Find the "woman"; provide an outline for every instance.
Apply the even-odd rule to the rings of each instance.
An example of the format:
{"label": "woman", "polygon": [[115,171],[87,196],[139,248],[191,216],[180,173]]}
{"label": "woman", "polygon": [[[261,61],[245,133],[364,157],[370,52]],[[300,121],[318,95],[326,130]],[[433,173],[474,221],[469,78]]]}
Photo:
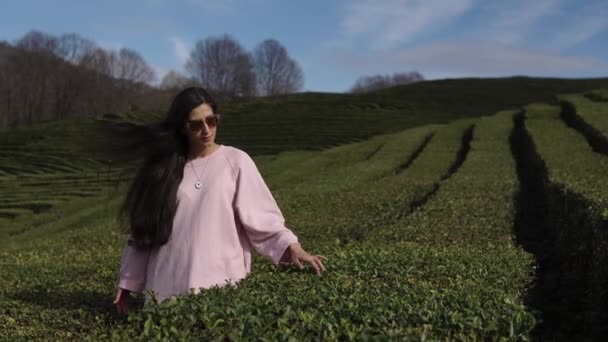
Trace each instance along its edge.
{"label": "woman", "polygon": [[[236,282],[250,272],[252,245],[258,253],[269,258],[274,264],[291,263],[302,269],[309,262],[319,276],[325,268],[321,260],[326,260],[325,256],[309,254],[302,248],[293,232],[285,226],[282,214],[252,159],[246,152],[234,147],[215,143],[219,118],[216,103],[203,88],[191,87],[182,91],[174,98],[165,121],[161,124],[165,137],[160,145],[147,158],[135,177],[119,214],[121,223],[128,221],[129,238],[121,258],[118,287],[114,302],[119,313],[127,314],[131,301],[130,292],[141,292],[145,289],[152,289],[159,302],[174,295],[188,294],[192,288],[196,293],[202,288]],[[151,299],[146,290],[146,305]]]}

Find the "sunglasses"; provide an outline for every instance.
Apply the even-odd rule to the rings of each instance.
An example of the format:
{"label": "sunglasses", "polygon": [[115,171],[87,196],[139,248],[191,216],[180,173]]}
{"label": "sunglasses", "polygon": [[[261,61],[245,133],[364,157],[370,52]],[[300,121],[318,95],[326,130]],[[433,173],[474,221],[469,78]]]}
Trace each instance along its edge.
{"label": "sunglasses", "polygon": [[213,128],[217,127],[220,118],[220,114],[218,113],[219,114],[215,114],[208,116],[204,119],[204,123],[202,119],[196,120],[188,120],[188,124],[190,129],[193,131],[200,131],[203,127],[203,126],[205,122],[209,128]]}

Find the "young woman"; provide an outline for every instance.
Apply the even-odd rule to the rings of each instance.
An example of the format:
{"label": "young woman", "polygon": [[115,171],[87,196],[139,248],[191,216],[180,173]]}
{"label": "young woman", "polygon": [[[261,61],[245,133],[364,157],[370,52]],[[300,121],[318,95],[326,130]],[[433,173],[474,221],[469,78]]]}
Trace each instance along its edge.
{"label": "young woman", "polygon": [[[308,254],[302,247],[293,232],[285,226],[282,214],[251,157],[245,152],[235,147],[215,143],[220,118],[216,103],[203,88],[191,87],[180,92],[173,100],[165,120],[161,125],[165,136],[162,143],[146,159],[132,183],[119,214],[120,222],[128,222],[129,238],[122,255],[119,274],[118,288],[114,302],[119,313],[127,314],[131,301],[130,292],[142,292],[146,289],[153,290],[159,303],[172,296],[190,293],[191,288],[198,292],[203,288],[235,282],[243,278],[250,272],[251,258],[251,247],[274,263],[292,263],[301,269],[309,262],[319,276],[325,268],[321,260],[326,260],[325,256]],[[146,305],[151,299],[146,291]]]}

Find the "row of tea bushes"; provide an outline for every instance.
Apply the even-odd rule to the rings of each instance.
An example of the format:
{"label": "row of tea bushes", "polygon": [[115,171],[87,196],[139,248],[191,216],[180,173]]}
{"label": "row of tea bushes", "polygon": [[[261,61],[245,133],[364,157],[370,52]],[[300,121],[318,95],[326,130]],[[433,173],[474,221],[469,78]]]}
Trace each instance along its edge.
{"label": "row of tea bushes", "polygon": [[[109,170],[103,167],[97,170],[91,169],[79,172],[50,172],[45,174],[13,175],[0,177],[0,192],[4,195],[0,199],[0,236],[11,235],[30,229],[25,223],[35,216],[45,212],[62,203],[81,200],[92,197],[101,196],[115,188],[120,184],[129,180],[128,176],[124,175],[120,169]],[[16,225],[21,227],[16,229]]]}
{"label": "row of tea bushes", "polygon": [[512,268],[512,260],[521,258],[520,252],[512,248],[502,248],[497,254],[478,247],[464,248],[434,247],[409,243],[381,244],[364,242],[345,246],[315,245],[314,249],[329,257],[327,273],[320,277],[290,269],[277,269],[256,259],[256,269],[235,288],[227,287],[210,289],[197,294],[166,301],[159,305],[154,304],[130,316],[128,324],[116,327],[112,332],[96,338],[117,340],[225,340],[343,340],[350,339],[479,340],[487,339],[526,340],[535,321],[516,298],[517,294],[511,282],[518,282],[527,277],[526,270]]}
{"label": "row of tea bushes", "polygon": [[[464,136],[474,122],[462,121],[440,128],[412,164],[398,174],[366,182],[362,180],[345,195],[345,189],[317,198],[317,205],[300,207],[301,221],[316,219],[312,225],[302,228],[303,244],[318,253],[328,256],[328,272],[319,278],[312,275],[305,276],[289,270],[276,270],[267,263],[259,262],[251,275],[239,284],[238,289],[219,288],[152,306],[130,317],[130,326],[116,330],[104,337],[118,340],[126,338],[153,339],[246,339],[252,337],[270,340],[303,339],[391,338],[469,340],[489,338],[527,339],[536,321],[522,303],[521,295],[530,275],[530,255],[508,243],[497,242],[492,248],[483,243],[445,244],[442,235],[436,235],[434,241],[401,242],[371,238],[374,232],[357,242],[333,244],[329,238],[353,239],[357,232],[347,228],[337,234],[330,229],[339,220],[353,224],[358,220],[374,221],[373,203],[382,200],[386,205],[383,210],[398,211],[403,203],[394,200],[401,193],[411,194],[411,189],[417,186],[438,184],[445,178],[439,191],[463,170],[459,170],[450,178],[445,177],[458,158]],[[504,115],[481,125],[489,130],[481,141],[472,143],[483,153],[503,158],[504,146],[508,149],[508,133],[512,126],[512,116]],[[466,171],[481,178],[487,166],[476,168],[484,157],[480,155]],[[286,208],[290,219],[295,216],[288,198],[282,196],[281,207]],[[509,235],[509,226],[502,226],[492,233],[500,239]],[[359,211],[354,206],[358,198],[371,198]],[[329,215],[319,215],[317,210],[305,209],[327,206]],[[342,203],[352,210],[340,210],[337,206]],[[513,165],[504,172],[513,176]],[[500,170],[505,165],[489,163]],[[466,231],[460,229],[457,233],[469,237]],[[483,150],[493,145],[500,146],[488,151]],[[492,202],[494,206],[503,205],[504,198],[498,203]],[[383,225],[378,226],[368,226],[380,231]],[[374,188],[378,189],[376,193],[368,192]],[[505,133],[494,139],[496,133]]]}
{"label": "row of tea bushes", "polygon": [[30,220],[29,216],[35,216],[45,212],[67,201],[77,201],[96,195],[103,195],[103,191],[129,179],[130,174],[123,174],[123,166],[112,162],[102,151],[105,146],[113,144],[113,137],[109,137],[106,131],[102,130],[94,119],[69,119],[62,121],[40,123],[31,127],[2,130],[0,137],[0,192],[3,196],[0,200],[0,237],[31,229],[20,223],[19,219]]}
{"label": "row of tea bushes", "polygon": [[[520,321],[518,317],[527,317],[531,320],[536,321],[530,310],[524,306],[524,296],[534,273],[534,260],[532,255],[526,252],[516,243],[517,237],[514,227],[518,210],[517,201],[519,186],[516,164],[511,153],[514,111],[504,111],[491,116],[479,119],[476,123],[472,141],[465,160],[456,173],[442,183],[438,190],[426,204],[404,219],[385,227],[373,237],[376,242],[396,240],[408,241],[427,246],[440,246],[458,251],[474,248],[479,253],[479,257],[495,258],[503,262],[491,261],[483,267],[489,272],[512,272],[512,276],[495,280],[494,289],[500,289],[510,302],[519,304],[519,311],[514,311],[512,316],[505,316],[497,310],[489,321],[511,321],[526,322],[519,328],[530,332],[533,326],[526,320]],[[504,258],[502,254],[509,254],[510,258]]]}
{"label": "row of tea bushes", "polygon": [[[321,237],[335,239],[343,243],[365,239],[369,235],[373,235],[377,227],[389,224],[408,214],[438,187],[442,177],[448,174],[451,166],[457,162],[458,152],[461,148],[463,137],[472,125],[473,120],[460,120],[437,129],[429,140],[431,129],[410,131],[408,136],[403,135],[398,139],[389,140],[381,149],[370,158],[355,164],[338,168],[322,178],[309,181],[295,182],[277,190],[276,195],[295,230],[306,237]],[[411,158],[414,158],[405,169],[401,166]]]}
{"label": "row of tea bushes", "polygon": [[[20,338],[80,338],[92,334],[99,338],[130,339],[176,338],[192,339],[223,338],[242,339],[252,337],[271,339],[337,339],[375,337],[426,339],[481,339],[493,336],[524,340],[534,322],[522,309],[512,293],[504,291],[504,282],[527,276],[526,269],[488,268],[489,264],[508,265],[520,258],[519,251],[505,247],[501,253],[486,253],[477,247],[457,248],[402,242],[365,242],[336,244],[328,237],[337,235],[324,230],[332,224],[329,215],[310,228],[319,234],[308,234],[299,226],[295,227],[308,251],[329,256],[328,271],[321,278],[290,268],[279,270],[256,257],[252,273],[237,289],[227,288],[205,291],[199,295],[168,302],[130,315],[129,322],[120,322],[110,315],[120,251],[124,244],[104,221],[104,215],[83,216],[81,220],[72,220],[53,230],[54,234],[42,235],[43,229],[19,237],[27,237],[27,245],[4,250],[0,262],[7,275],[2,281],[2,307],[11,309],[0,313],[0,328],[5,336]],[[374,180],[371,184],[384,186],[389,191],[406,191],[424,177],[424,185],[436,184],[448,173],[462,149],[463,137],[473,122],[463,121],[439,129],[411,165],[395,175]],[[334,216],[347,220],[354,213],[365,219],[365,212],[334,211]],[[329,205],[335,204],[340,190],[318,199]],[[302,207],[303,220],[311,221],[317,217],[316,211]],[[371,188],[360,178],[362,197]],[[292,203],[279,199],[280,206],[290,212]],[[74,214],[97,208],[93,206],[73,210]],[[388,163],[381,173],[389,172],[396,163]],[[396,156],[387,159],[410,158],[395,150]],[[408,147],[410,151],[420,148],[418,138],[416,147]],[[347,230],[339,238],[350,238]],[[378,150],[370,159],[382,156]],[[357,198],[345,197],[351,204]],[[287,213],[288,222],[296,222]],[[116,210],[116,200],[110,206]]]}
{"label": "row of tea bushes", "polygon": [[469,245],[474,244],[492,247],[501,245],[511,246],[514,235],[513,228],[515,213],[515,199],[519,185],[514,161],[510,148],[510,136],[513,129],[513,111],[501,112],[492,116],[479,119],[476,124],[469,151],[462,165],[454,175],[442,183],[437,192],[426,204],[403,221],[389,227],[378,237],[379,241],[387,239],[403,239],[425,243],[445,245]]}
{"label": "row of tea bushes", "polygon": [[[296,190],[305,186],[305,191],[315,190],[321,193],[333,192],[354,186],[360,187],[364,182],[369,182],[387,176],[391,176],[400,172],[417,157],[420,151],[424,149],[436,130],[443,126],[435,125],[429,125],[393,134],[378,136],[366,141],[342,146],[317,153],[315,157],[285,168],[279,173],[270,175],[270,186],[279,188]],[[272,162],[273,166],[278,163]]]}
{"label": "row of tea bushes", "polygon": [[608,174],[608,157],[594,152],[582,135],[567,126],[560,118],[560,108],[539,104],[527,106],[527,120],[526,125],[539,156],[545,165],[545,187],[547,203],[546,223],[549,228],[543,253],[552,261],[552,267],[549,271],[558,277],[556,283],[548,285],[577,315],[572,318],[580,329],[605,326],[608,321],[608,313],[605,307],[608,295],[605,285],[608,280],[608,223],[608,183],[605,179]]}
{"label": "row of tea bushes", "polygon": [[584,95],[588,98],[594,101],[599,102],[607,102],[608,100],[608,88],[603,88],[605,89],[598,88],[600,89],[596,89],[586,92]]}
{"label": "row of tea bushes", "polygon": [[595,151],[608,155],[608,103],[604,102],[593,101],[586,97],[580,94],[569,94],[558,96],[562,105],[562,110],[561,115],[563,120],[570,126],[581,132]]}

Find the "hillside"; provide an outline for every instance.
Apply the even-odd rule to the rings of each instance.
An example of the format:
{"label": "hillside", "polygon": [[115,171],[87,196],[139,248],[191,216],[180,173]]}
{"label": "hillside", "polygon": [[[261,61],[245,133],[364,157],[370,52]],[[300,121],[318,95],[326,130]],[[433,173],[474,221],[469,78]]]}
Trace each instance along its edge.
{"label": "hillside", "polygon": [[[29,340],[37,338],[80,339],[92,335],[100,339],[242,339],[253,335],[272,340],[288,338],[323,340],[390,336],[396,339],[467,340],[591,339],[606,335],[608,294],[603,286],[608,278],[608,207],[604,197],[608,190],[608,101],[606,80],[564,80],[517,79],[440,81],[396,88],[362,96],[327,94],[299,94],[225,106],[221,143],[239,146],[252,154],[288,223],[308,250],[328,256],[328,271],[322,278],[291,268],[276,269],[257,255],[251,275],[237,288],[215,289],[135,313],[127,321],[117,316],[112,305],[119,260],[126,239],[116,228],[114,216],[131,176],[128,165],[137,165],[135,150],[123,147],[155,114],[126,113],[101,120],[55,122],[2,134],[0,154],[0,269],[0,336]],[[303,120],[308,116],[331,112],[335,121]],[[263,136],[274,125],[293,128],[290,132],[274,128],[272,136]],[[446,92],[460,88],[460,100]],[[432,100],[431,89],[446,91]],[[298,128],[311,131],[307,141]],[[558,90],[552,94],[541,85]]]}
{"label": "hillside", "polygon": [[[598,88],[608,88],[608,78],[586,79],[561,79],[515,77],[490,79],[462,79],[427,81],[366,94],[304,93],[264,98],[239,103],[218,104],[223,119],[217,138],[223,143],[243,148],[254,155],[273,154],[287,150],[319,150],[342,144],[366,139],[374,135],[395,132],[426,124],[446,123],[457,119],[489,115],[504,109],[515,109],[532,102],[556,103],[555,94],[582,92]],[[135,124],[150,123],[162,117],[162,112],[152,113],[128,113],[124,119]]]}

